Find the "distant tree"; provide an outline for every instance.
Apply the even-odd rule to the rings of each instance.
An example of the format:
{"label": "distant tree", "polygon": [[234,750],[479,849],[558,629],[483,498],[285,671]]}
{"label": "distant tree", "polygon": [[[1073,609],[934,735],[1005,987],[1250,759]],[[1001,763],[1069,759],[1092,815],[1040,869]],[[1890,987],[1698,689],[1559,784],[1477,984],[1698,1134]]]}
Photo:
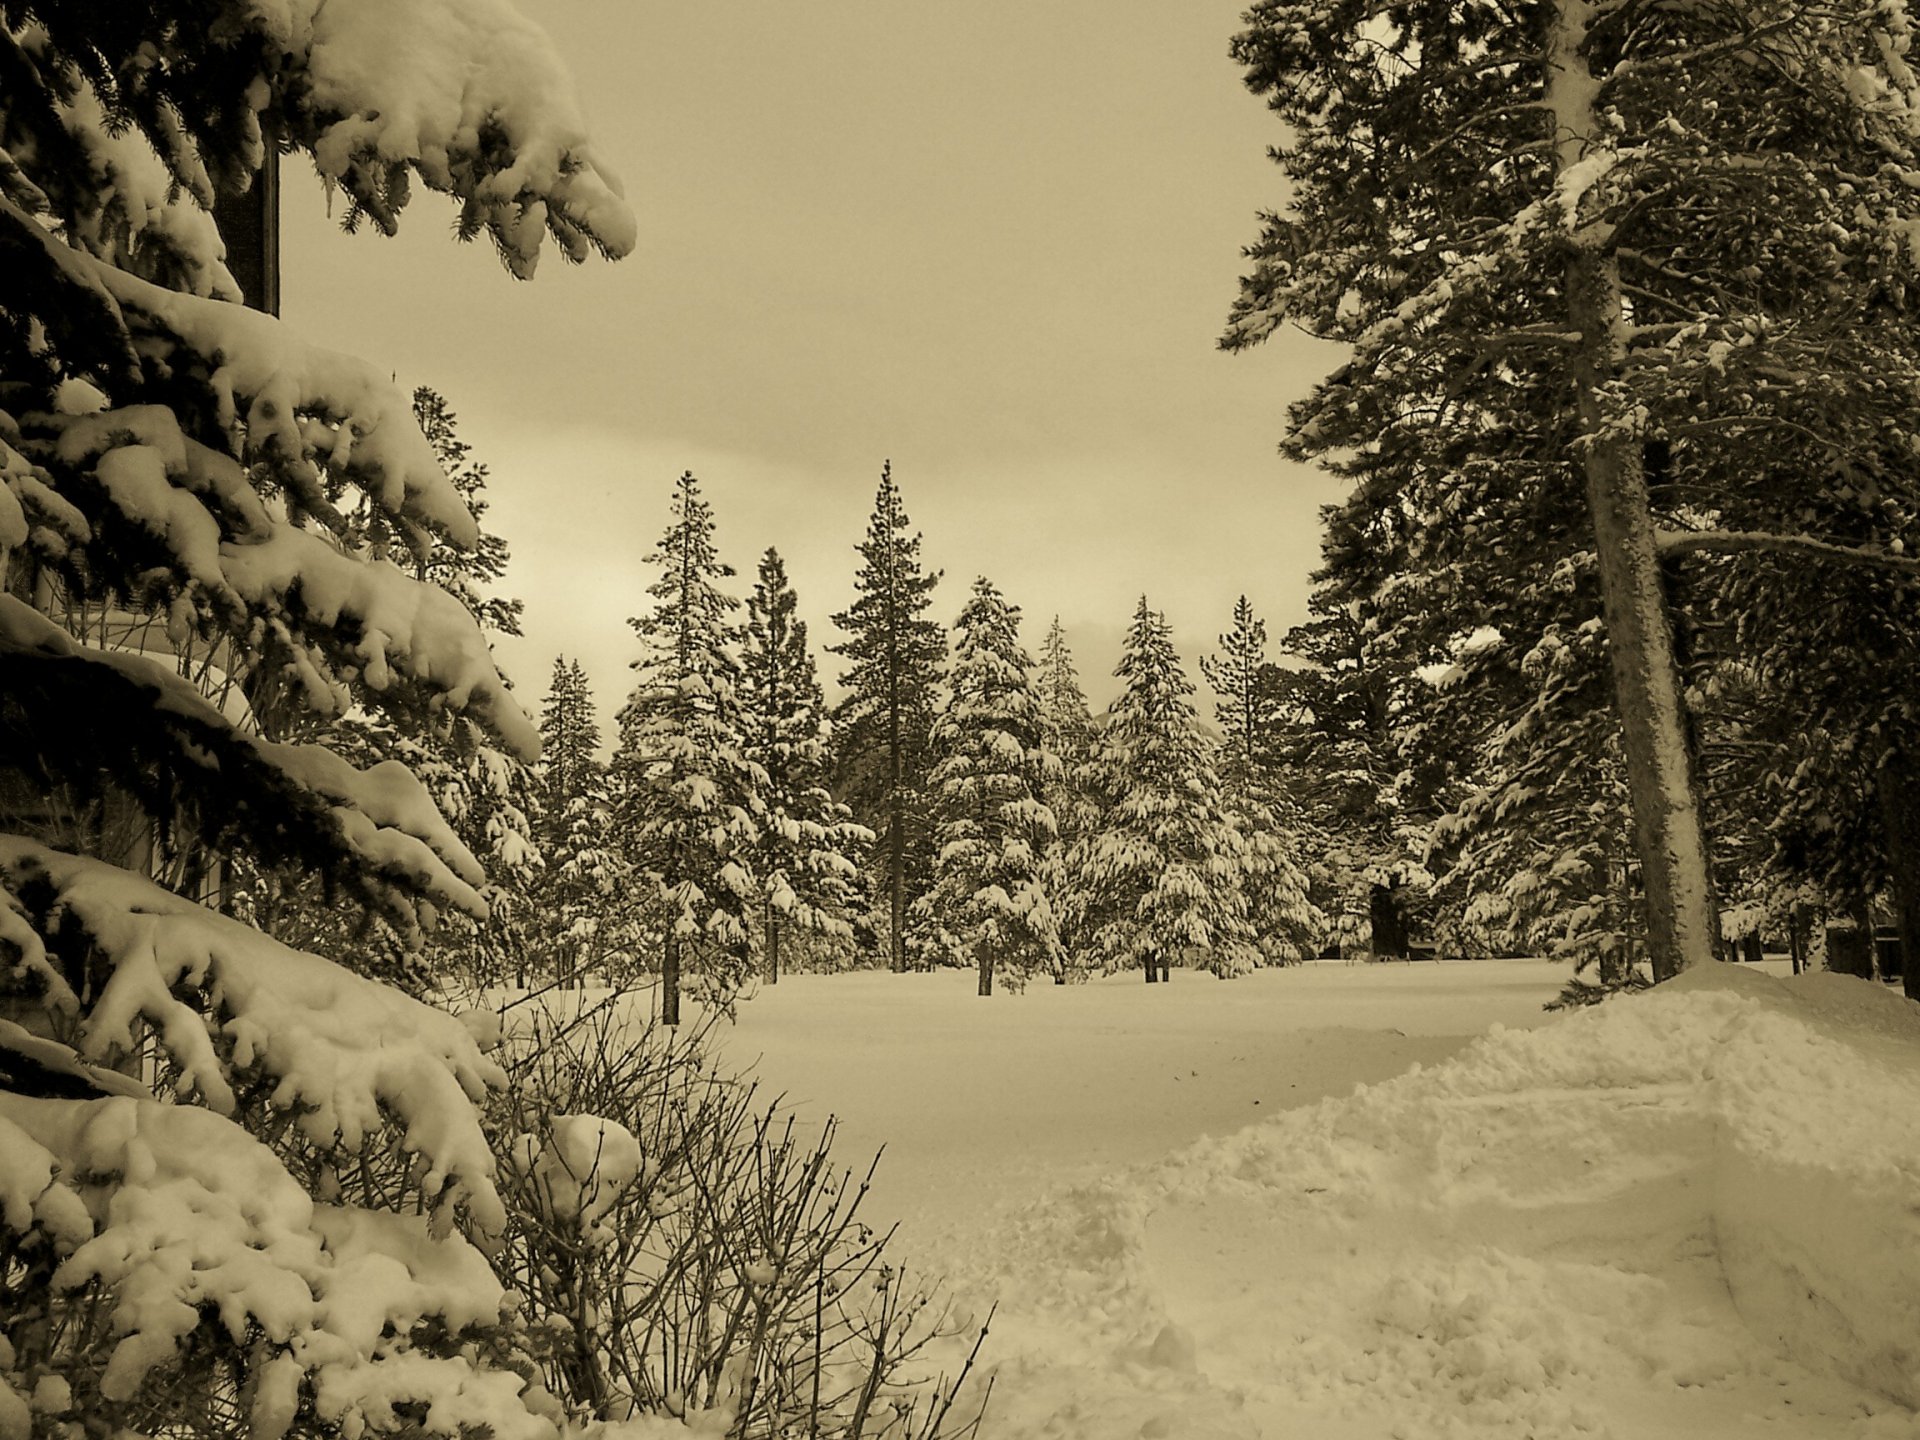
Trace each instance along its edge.
{"label": "distant tree", "polygon": [[1266,650],[1267,638],[1265,623],[1256,616],[1245,594],[1235,602],[1232,629],[1219,637],[1220,655],[1201,657],[1201,670],[1216,693],[1215,717],[1222,736],[1222,769],[1234,780],[1249,784],[1268,770],[1277,697]]}
{"label": "distant tree", "polygon": [[1056,984],[1086,975],[1080,958],[1084,945],[1083,925],[1084,909],[1071,860],[1093,820],[1092,802],[1083,782],[1094,741],[1095,729],[1059,616],[1054,617],[1042,646],[1033,684],[1039,707],[1044,748],[1061,761],[1041,794],[1056,820],[1057,840],[1044,857],[1048,893],[1052,897],[1065,963],[1055,975]]}
{"label": "distant tree", "polygon": [[[417,561],[419,577],[437,584],[461,598],[488,632],[519,637],[524,601],[494,593],[491,588],[503,582],[510,560],[508,541],[482,527],[478,540],[472,547],[456,548],[438,542]],[[489,506],[485,493],[489,467],[472,459],[472,447],[458,436],[457,417],[446,399],[431,387],[416,387],[412,397],[414,414],[453,485],[479,523],[485,519]]]}
{"label": "distant tree", "polygon": [[744,755],[737,666],[729,647],[735,635],[727,617],[739,602],[718,587],[733,572],[716,555],[713,515],[690,471],[675,483],[671,523],[647,562],[660,570],[647,592],[656,602],[651,612],[630,621],[642,643],[637,684],[620,715],[620,737],[613,763],[628,861],[660,915],[662,1019],[668,1026],[679,1024],[683,979],[696,977],[708,992],[726,998],[746,977],[749,954],[748,911],[759,891],[750,867],[764,812],[765,773]]}
{"label": "distant tree", "polygon": [[1139,966],[1149,982],[1167,979],[1174,960],[1210,968],[1219,977],[1238,975],[1258,964],[1260,956],[1246,910],[1244,838],[1221,804],[1219,782],[1191,704],[1192,685],[1182,672],[1165,619],[1150,609],[1143,595],[1130,628],[1116,673],[1125,686],[1109,708],[1087,771],[1100,813],[1096,827],[1084,838],[1074,864],[1079,883],[1087,893],[1090,944],[1108,972]]}
{"label": "distant tree", "polygon": [[760,934],[768,983],[778,983],[781,971],[781,941],[784,930],[847,939],[851,937],[850,913],[857,900],[857,862],[873,838],[829,792],[828,719],[803,621],[796,617],[797,600],[778,552],[769,547],[760,562],[755,586],[747,601],[747,624],[742,644],[740,697],[743,754],[765,773],[765,813],[753,865],[761,886]]}
{"label": "distant tree", "polygon": [[1030,679],[1032,662],[1018,641],[1019,608],[1008,604],[989,580],[980,578],[959,617],[948,704],[935,726],[935,743],[941,758],[931,774],[936,850],[934,886],[914,904],[920,932],[941,959],[972,963],[978,970],[978,994],[991,995],[996,974],[1017,990],[1035,970],[1058,976],[1065,970],[1045,861],[1056,840],[1056,823],[1044,796],[1061,765],[1045,748],[1042,709]]}
{"label": "distant tree", "polygon": [[543,843],[554,844],[565,829],[564,817],[572,801],[594,789],[605,769],[598,757],[600,738],[595,705],[588,677],[578,661],[556,656],[540,719],[542,746],[540,768],[542,811],[550,827],[542,832]]}
{"label": "distant tree", "polygon": [[[599,757],[600,736],[589,678],[579,662],[560,655],[554,663],[549,689],[541,710],[540,839],[546,864],[536,894],[541,936],[552,952],[554,979],[574,983],[586,972],[608,966],[613,956],[633,948],[638,920],[626,863],[619,841],[606,767]],[[615,966],[611,979],[624,979],[623,967]]]}
{"label": "distant tree", "polygon": [[833,618],[848,640],[829,649],[852,662],[840,678],[847,693],[834,714],[841,791],[859,819],[877,834],[875,856],[887,897],[890,959],[894,970],[906,969],[906,929],[910,904],[927,887],[932,865],[926,781],[934,759],[931,733],[946,652],[946,640],[939,623],[926,617],[940,572],[923,573],[919,556],[921,538],[911,527],[888,463],[883,470],[867,535],[857,549],[861,557],[854,605]]}

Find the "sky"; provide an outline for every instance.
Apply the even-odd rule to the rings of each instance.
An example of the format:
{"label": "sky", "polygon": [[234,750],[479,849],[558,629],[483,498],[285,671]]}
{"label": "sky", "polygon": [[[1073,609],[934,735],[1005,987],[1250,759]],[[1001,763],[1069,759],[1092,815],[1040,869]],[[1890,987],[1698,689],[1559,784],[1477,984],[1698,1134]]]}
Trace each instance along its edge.
{"label": "sky", "polygon": [[[662,7],[617,0],[550,0],[522,8],[546,28],[572,72],[601,157],[622,179],[641,228],[634,255],[572,267],[550,251],[533,282],[514,282],[485,244],[454,243],[450,201],[418,192],[395,237],[342,233],[317,180],[289,166],[283,204],[283,314],[310,340],[360,355],[445,395],[490,479],[488,524],[512,544],[507,591],[526,600],[525,639],[501,644],[502,665],[535,706],[558,653],[583,661],[609,729],[637,649],[626,619],[646,608],[644,559],[666,526],[672,481],[692,469],[715,507],[721,550],[747,593],[758,557],[771,544],[785,556],[816,649],[841,638],[828,617],[847,606],[883,459],[889,459],[930,568],[945,571],[934,614],[950,624],[977,574],[1024,609],[1029,650],[1060,614],[1091,700],[1111,699],[1121,636],[1142,593],[1167,615],[1192,679],[1244,592],[1276,637],[1304,617],[1321,505],[1339,497],[1337,483],[1277,456],[1286,405],[1338,362],[1334,349],[1287,333],[1242,356],[1215,348],[1261,211],[1281,203],[1281,175],[1264,153],[1279,129],[1227,56],[1242,0],[973,0],[964,6],[909,0],[716,0]],[[839,660],[821,654],[830,691]]]}

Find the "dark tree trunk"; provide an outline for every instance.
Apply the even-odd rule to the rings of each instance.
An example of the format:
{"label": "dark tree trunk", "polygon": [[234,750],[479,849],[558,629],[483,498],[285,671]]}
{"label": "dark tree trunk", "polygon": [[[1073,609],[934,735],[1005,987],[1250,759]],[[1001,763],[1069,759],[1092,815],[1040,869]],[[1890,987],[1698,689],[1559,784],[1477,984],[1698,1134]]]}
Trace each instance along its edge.
{"label": "dark tree trunk", "polygon": [[889,836],[890,892],[891,933],[890,937],[891,967],[897,974],[907,969],[904,947],[904,923],[906,912],[906,890],[903,806],[896,792]]}
{"label": "dark tree trunk", "polygon": [[1146,983],[1156,983],[1159,977],[1157,956],[1150,954],[1145,957],[1144,974]]}
{"label": "dark tree trunk", "polygon": [[670,1027],[677,1026],[680,1021],[680,959],[679,942],[669,931],[663,946],[661,978],[661,1019],[663,1024]]}
{"label": "dark tree trunk", "polygon": [[978,982],[977,993],[981,996],[990,996],[992,992],[995,964],[995,957],[991,949],[983,949],[980,954],[978,964]]}
{"label": "dark tree trunk", "polygon": [[770,901],[767,907],[766,929],[767,961],[767,983],[777,984],[780,977],[779,950],[780,926],[777,912]]}
{"label": "dark tree trunk", "polygon": [[1408,935],[1405,917],[1393,888],[1385,885],[1373,885],[1369,895],[1370,911],[1371,947],[1376,958],[1406,959],[1408,953]]}
{"label": "dark tree trunk", "polygon": [[[1626,319],[1612,229],[1596,224],[1577,230],[1567,249],[1562,301],[1568,327],[1580,336],[1571,354],[1570,376],[1582,434],[1576,442],[1594,531],[1603,613],[1644,895],[1647,947],[1656,981],[1715,958],[1717,919],[1693,748],[1645,472],[1643,442],[1607,398],[1624,368]],[[1553,141],[1556,169],[1563,173],[1586,161],[1592,149],[1612,143],[1587,42],[1596,7],[1563,0],[1547,14],[1547,107],[1557,119]]]}
{"label": "dark tree trunk", "polygon": [[1743,962],[1758,963],[1764,959],[1761,936],[1757,931],[1744,936],[1740,941],[1740,957]]}
{"label": "dark tree trunk", "polygon": [[1872,980],[1874,974],[1872,936],[1870,927],[1857,923],[1845,928],[1829,927],[1826,933],[1827,970]]}
{"label": "dark tree trunk", "polygon": [[1888,863],[1889,883],[1900,944],[1902,989],[1907,998],[1920,1000],[1920,947],[1920,770],[1903,746],[1890,752],[1878,775],[1878,799]]}
{"label": "dark tree trunk", "polygon": [[1170,983],[1170,975],[1171,961],[1164,955],[1160,955],[1159,960],[1159,980],[1164,983]]}
{"label": "dark tree trunk", "polygon": [[1793,974],[1799,975],[1807,969],[1807,950],[1809,930],[1809,922],[1806,906],[1796,902],[1790,909],[1788,917],[1788,939]]}
{"label": "dark tree trunk", "polygon": [[279,154],[269,135],[265,157],[249,188],[243,192],[222,191],[215,196],[214,221],[226,248],[226,263],[248,307],[277,316],[280,312]]}

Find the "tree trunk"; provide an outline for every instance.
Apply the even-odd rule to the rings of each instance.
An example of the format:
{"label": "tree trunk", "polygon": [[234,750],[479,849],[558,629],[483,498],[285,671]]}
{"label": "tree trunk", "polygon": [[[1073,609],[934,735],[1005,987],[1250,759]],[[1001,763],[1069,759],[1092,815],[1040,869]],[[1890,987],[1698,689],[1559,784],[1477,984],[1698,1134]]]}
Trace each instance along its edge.
{"label": "tree trunk", "polygon": [[1846,927],[1829,926],[1826,933],[1826,968],[1833,972],[1871,980],[1874,974],[1873,952],[1871,930],[1858,922]]}
{"label": "tree trunk", "polygon": [[903,817],[903,805],[896,790],[889,840],[891,933],[890,937],[891,967],[897,974],[907,969],[904,949],[904,922],[906,911],[906,879],[904,869],[905,851]]}
{"label": "tree trunk", "polygon": [[1888,864],[1888,881],[1900,943],[1902,989],[1907,998],[1920,1000],[1920,925],[1920,771],[1904,746],[1896,746],[1887,756],[1878,775],[1878,800]]}
{"label": "tree trunk", "polygon": [[1792,973],[1797,976],[1807,969],[1807,951],[1808,919],[1806,907],[1796,901],[1790,908],[1788,916],[1788,936]]}
{"label": "tree trunk", "polygon": [[680,1023],[680,963],[679,942],[669,929],[663,944],[661,979],[661,1020],[664,1025],[674,1027]]}
{"label": "tree trunk", "polygon": [[1376,958],[1406,959],[1408,953],[1408,937],[1405,919],[1393,887],[1375,884],[1370,891],[1370,925],[1372,950]]}
{"label": "tree trunk", "polygon": [[[1647,943],[1656,981],[1714,958],[1717,921],[1692,746],[1644,470],[1643,437],[1605,398],[1624,368],[1623,313],[1618,265],[1610,227],[1594,222],[1577,228],[1569,237],[1564,289],[1567,319],[1581,337],[1571,356],[1588,503],[1593,522],[1604,615],[1645,899]],[[1554,129],[1558,170],[1566,171],[1609,143],[1610,131],[1594,106],[1600,91],[1583,47],[1594,9],[1589,0],[1559,0],[1548,37],[1546,100]]]}
{"label": "tree trunk", "polygon": [[978,961],[978,984],[977,993],[981,996],[990,996],[992,992],[995,964],[995,956],[990,948],[982,948]]}
{"label": "tree trunk", "polygon": [[1761,935],[1756,931],[1741,937],[1740,943],[1740,959],[1747,963],[1760,963],[1764,957]]}
{"label": "tree trunk", "polygon": [[770,901],[766,913],[767,979],[768,984],[777,984],[780,977],[779,952],[780,929],[778,915]]}
{"label": "tree trunk", "polygon": [[1145,958],[1144,970],[1145,980],[1148,984],[1156,983],[1159,977],[1158,972],[1157,957],[1149,953]]}

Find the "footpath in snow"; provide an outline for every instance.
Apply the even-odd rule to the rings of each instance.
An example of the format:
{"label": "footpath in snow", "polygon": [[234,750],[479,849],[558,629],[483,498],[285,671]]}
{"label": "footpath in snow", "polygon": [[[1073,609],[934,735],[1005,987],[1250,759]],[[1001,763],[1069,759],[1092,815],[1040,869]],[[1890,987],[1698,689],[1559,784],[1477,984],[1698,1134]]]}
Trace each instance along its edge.
{"label": "footpath in snow", "polygon": [[808,1113],[842,1116],[845,1160],[889,1139],[871,1219],[905,1218],[908,1256],[944,1273],[969,1306],[1000,1305],[984,1358],[998,1373],[986,1434],[997,1437],[1360,1440],[1605,1437],[1615,1440],[1909,1440],[1920,1421],[1920,1008],[1867,983],[1824,974],[1790,981],[1731,965],[1567,1018],[1539,1014],[1560,973],[1539,964],[1307,967],[1225,984],[1187,975],[1165,991],[1096,986],[977,1001],[945,977],[796,977],[748,1004],[726,1045]]}

